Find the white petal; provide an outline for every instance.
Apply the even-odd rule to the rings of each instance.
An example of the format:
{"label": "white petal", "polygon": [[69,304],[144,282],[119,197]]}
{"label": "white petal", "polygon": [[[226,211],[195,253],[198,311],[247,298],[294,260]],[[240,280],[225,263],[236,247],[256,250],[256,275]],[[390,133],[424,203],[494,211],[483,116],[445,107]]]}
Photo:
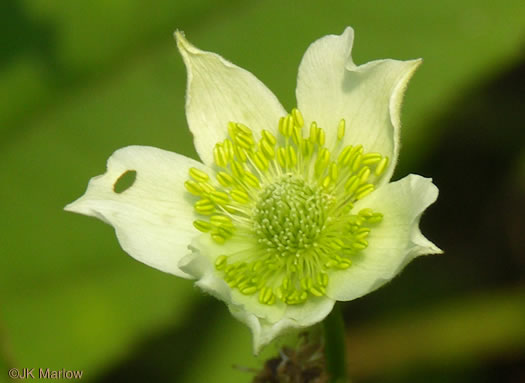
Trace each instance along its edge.
{"label": "white petal", "polygon": [[390,163],[382,182],[387,182],[391,175],[397,160],[399,148],[400,110],[402,98],[408,81],[422,60],[401,61],[393,60],[380,60],[357,66],[352,62],[351,53],[354,34],[352,28],[347,28],[341,36],[332,35],[326,36],[311,44],[304,56],[299,68],[296,94],[299,107],[307,124],[314,120],[326,131],[329,148],[335,141],[339,121],[344,117],[346,124],[345,145],[363,145],[366,152],[378,152],[390,158]]}
{"label": "white petal", "polygon": [[335,301],[326,297],[320,298],[310,299],[302,305],[288,305],[284,317],[276,322],[271,322],[265,319],[261,319],[252,313],[234,305],[229,306],[230,312],[239,320],[244,323],[250,328],[253,338],[253,350],[254,354],[258,354],[261,348],[273,341],[276,338],[287,333],[309,327],[321,321],[330,313],[333,308]]}
{"label": "white petal", "polygon": [[305,303],[298,305],[288,305],[286,310],[285,317],[295,322],[296,325],[302,327],[308,327],[323,320],[331,311],[335,303],[334,299],[326,297],[310,297]]}
{"label": "white petal", "polygon": [[257,133],[264,129],[276,132],[279,119],[287,113],[272,92],[251,73],[227,61],[217,54],[200,50],[187,41],[182,33],[177,31],[175,35],[180,52],[187,68],[188,78],[186,100],[186,114],[189,127],[194,136],[196,150],[204,163],[211,166],[213,162],[213,146],[227,137],[227,126],[230,121],[243,123]]}
{"label": "white petal", "polygon": [[258,294],[249,295],[245,295],[239,292],[238,289],[231,289],[224,281],[222,277],[222,272],[216,270],[214,264],[217,257],[224,254],[231,254],[250,247],[251,245],[242,240],[230,239],[224,244],[218,244],[213,241],[208,234],[202,234],[192,241],[190,246],[192,253],[181,260],[179,266],[182,270],[198,279],[196,284],[204,290],[214,296],[224,301],[226,304],[235,306],[271,322],[275,322],[282,318],[285,311],[285,305],[281,302],[271,305],[261,304],[258,300]]}
{"label": "white petal", "polygon": [[438,190],[430,179],[415,175],[409,175],[401,180],[393,183],[386,184],[356,204],[355,212],[365,208],[371,208],[384,215],[383,221],[371,229],[368,239],[369,245],[353,262],[347,270],[333,272],[330,276],[330,280],[327,290],[327,295],[335,300],[348,301],[364,295],[376,289],[393,278],[409,262],[415,257],[420,255],[441,253],[441,250],[423,236],[419,228],[420,218],[425,209],[437,199]]}
{"label": "white petal", "polygon": [[[193,210],[192,196],[185,190],[184,183],[188,178],[188,168],[195,167],[205,171],[208,169],[203,164],[178,154],[150,147],[138,146],[129,146],[116,151],[108,160],[106,173],[91,179],[84,195],[72,203],[66,206],[65,210],[96,217],[113,226],[123,249],[134,258],[157,269],[183,277],[190,278],[187,274],[181,271],[177,265],[181,257],[190,252],[187,248],[193,237],[200,233],[191,224],[195,218]],[[136,179],[132,186],[120,193],[114,192],[114,186],[121,175],[131,170],[136,171]]]}

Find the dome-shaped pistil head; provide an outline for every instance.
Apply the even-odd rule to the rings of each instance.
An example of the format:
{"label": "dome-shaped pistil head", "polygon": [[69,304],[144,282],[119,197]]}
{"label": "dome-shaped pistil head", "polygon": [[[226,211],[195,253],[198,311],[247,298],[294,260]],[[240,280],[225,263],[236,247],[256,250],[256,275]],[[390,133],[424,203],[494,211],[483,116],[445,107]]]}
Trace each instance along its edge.
{"label": "dome-shaped pistil head", "polygon": [[273,252],[282,257],[291,256],[298,256],[303,252],[313,246],[317,245],[316,241],[324,228],[326,219],[325,209],[329,206],[329,197],[323,194],[320,188],[311,186],[302,179],[287,173],[279,180],[266,186],[260,194],[254,210],[253,220],[254,230],[257,235],[258,241],[268,252]]}

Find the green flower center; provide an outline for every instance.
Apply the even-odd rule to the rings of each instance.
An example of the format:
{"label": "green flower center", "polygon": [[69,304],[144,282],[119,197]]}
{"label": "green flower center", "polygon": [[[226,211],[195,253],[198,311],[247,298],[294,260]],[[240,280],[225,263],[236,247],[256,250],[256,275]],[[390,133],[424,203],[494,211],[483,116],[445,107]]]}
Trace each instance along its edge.
{"label": "green flower center", "polygon": [[291,115],[281,118],[277,137],[264,129],[257,143],[250,128],[240,123],[229,123],[229,138],[217,144],[214,149],[216,172],[214,182],[206,173],[194,168],[190,169],[190,178],[185,184],[187,191],[197,197],[194,210],[204,218],[195,221],[194,226],[202,232],[208,233],[216,243],[222,244],[234,237],[239,247],[237,251],[221,254],[215,259],[215,267],[229,285],[246,295],[258,294],[260,303],[272,305],[278,300],[288,304],[301,304],[311,297],[324,296],[332,273],[351,267],[352,262],[368,245],[367,237],[374,226],[382,220],[382,214],[366,208],[354,213],[354,203],[370,194],[387,167],[388,158],[378,153],[364,153],[362,146],[343,145],[346,121],[341,120],[337,128],[337,140],[330,151],[325,145],[326,133],[313,122],[309,130],[309,137],[303,137],[304,123],[300,112],[295,108]]}
{"label": "green flower center", "polygon": [[287,174],[281,179],[265,187],[259,195],[259,199],[255,206],[253,223],[254,231],[258,238],[258,243],[273,251],[279,252],[282,256],[286,256],[299,254],[314,245],[325,225],[326,218],[325,209],[329,203],[329,197],[323,194],[320,188],[311,187],[303,179]]}

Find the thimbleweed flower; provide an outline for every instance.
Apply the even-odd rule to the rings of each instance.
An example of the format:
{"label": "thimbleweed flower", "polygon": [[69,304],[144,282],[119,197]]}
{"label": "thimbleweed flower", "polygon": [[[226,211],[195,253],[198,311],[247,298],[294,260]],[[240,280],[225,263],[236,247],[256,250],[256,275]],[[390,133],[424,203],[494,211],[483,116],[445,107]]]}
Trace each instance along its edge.
{"label": "thimbleweed flower", "polygon": [[[390,280],[415,256],[441,252],[419,230],[419,220],[424,210],[437,199],[438,190],[429,179],[414,174],[389,184],[399,152],[400,107],[405,87],[420,61],[377,60],[357,67],[350,58],[354,31],[348,27],[341,36],[325,36],[308,47],[300,65],[296,93],[298,107],[287,113],[273,94],[250,73],[228,62],[216,54],[202,51],[190,44],[180,32],[176,32],[176,40],[188,71],[186,115],[202,163],[177,154],[149,147],[133,146],[118,150],[109,159],[106,173],[91,180],[84,196],[67,206],[67,210],[96,217],[114,226],[123,249],[136,259],[164,271],[186,278],[195,278],[199,287],[226,302],[232,314],[252,329],[255,351],[289,328],[302,328],[324,320],[336,301],[348,301],[369,293]],[[134,184],[123,192],[115,189],[118,180],[130,171],[137,175]]]}

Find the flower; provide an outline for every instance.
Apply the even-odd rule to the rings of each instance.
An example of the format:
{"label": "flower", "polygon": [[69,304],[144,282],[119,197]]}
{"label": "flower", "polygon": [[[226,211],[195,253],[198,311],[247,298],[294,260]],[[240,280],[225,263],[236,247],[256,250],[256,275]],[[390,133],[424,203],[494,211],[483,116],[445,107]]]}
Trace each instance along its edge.
{"label": "flower", "polygon": [[[419,231],[419,220],[424,210],[437,199],[438,189],[429,179],[414,174],[389,184],[399,152],[400,107],[406,84],[422,60],[377,60],[357,67],[350,58],[354,31],[348,27],[341,36],[327,35],[309,46],[300,64],[296,91],[298,107],[288,114],[270,90],[249,72],[232,64],[216,54],[200,50],[189,43],[181,32],[174,33],[188,72],[186,115],[201,162],[173,153],[150,147],[132,146],[118,150],[109,158],[106,173],[91,180],[84,195],[65,209],[96,217],[114,226],[122,248],[134,258],[160,270],[186,278],[194,278],[199,287],[224,301],[233,315],[250,327],[254,337],[254,352],[288,329],[306,327],[325,319],[336,301],[349,301],[371,292],[390,280],[415,256],[442,252]],[[133,185],[124,191],[114,189],[121,177],[130,173],[137,174]]]}

